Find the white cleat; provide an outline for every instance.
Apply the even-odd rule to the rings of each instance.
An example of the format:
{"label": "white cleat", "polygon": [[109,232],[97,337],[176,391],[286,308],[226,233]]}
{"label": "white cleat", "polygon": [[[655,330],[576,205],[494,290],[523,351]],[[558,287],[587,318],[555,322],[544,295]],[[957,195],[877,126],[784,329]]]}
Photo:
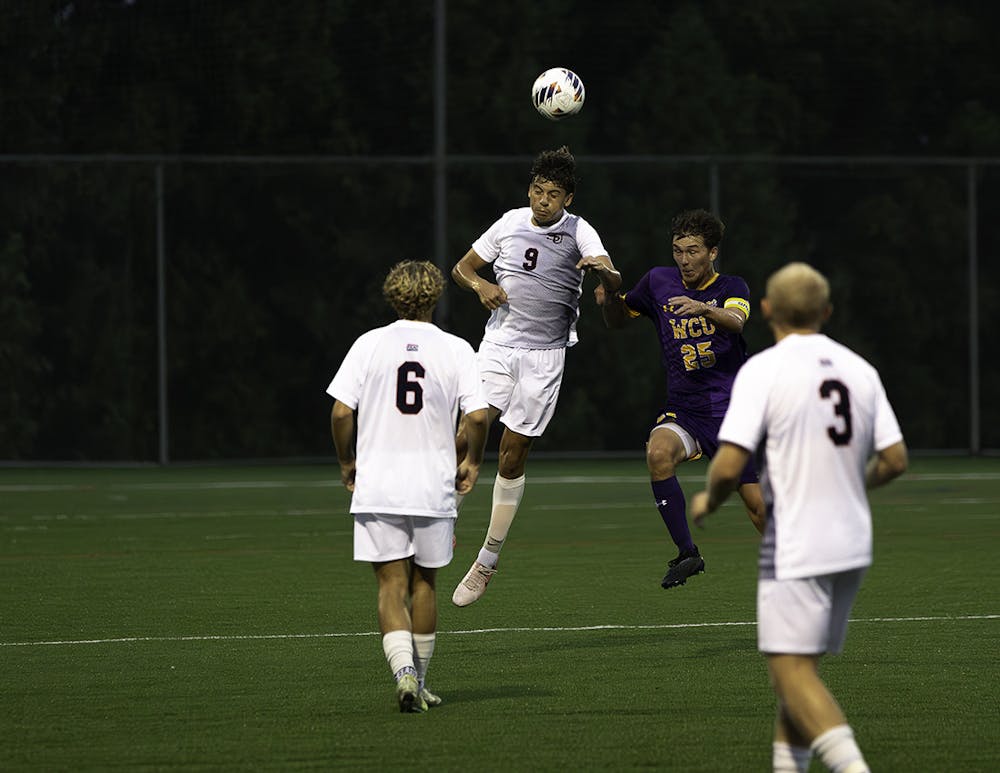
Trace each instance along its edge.
{"label": "white cleat", "polygon": [[429,707],[434,707],[439,706],[443,702],[441,697],[431,692],[426,687],[422,687],[419,692],[419,696],[425,703]]}
{"label": "white cleat", "polygon": [[454,591],[452,600],[455,605],[461,607],[470,605],[482,597],[490,580],[497,570],[486,566],[476,561]]}
{"label": "white cleat", "polygon": [[421,713],[427,710],[428,706],[420,694],[420,689],[416,676],[409,674],[405,674],[398,680],[396,689],[399,708],[401,713]]}

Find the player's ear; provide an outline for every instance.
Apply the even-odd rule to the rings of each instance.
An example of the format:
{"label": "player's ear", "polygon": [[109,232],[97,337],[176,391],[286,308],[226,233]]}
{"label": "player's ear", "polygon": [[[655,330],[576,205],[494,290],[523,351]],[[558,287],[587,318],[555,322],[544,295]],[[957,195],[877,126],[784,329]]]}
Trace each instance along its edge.
{"label": "player's ear", "polygon": [[769,300],[767,297],[763,297],[760,302],[761,313],[764,320],[770,320],[772,315],[771,312],[771,305]]}
{"label": "player's ear", "polygon": [[563,206],[565,208],[569,207],[573,199],[574,195],[572,192],[567,194],[564,200]]}

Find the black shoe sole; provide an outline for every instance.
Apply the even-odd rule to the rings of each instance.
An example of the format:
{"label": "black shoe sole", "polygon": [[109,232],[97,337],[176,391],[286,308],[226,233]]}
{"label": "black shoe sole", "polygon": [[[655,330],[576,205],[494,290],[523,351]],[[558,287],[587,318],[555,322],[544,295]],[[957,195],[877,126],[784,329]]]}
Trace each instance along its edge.
{"label": "black shoe sole", "polygon": [[705,572],[705,562],[699,557],[697,557],[697,562],[692,570],[684,572],[682,576],[672,578],[670,573],[679,568],[683,568],[685,563],[694,561],[696,557],[691,557],[681,561],[669,570],[661,582],[661,588],[666,589],[686,584],[687,579],[692,576]]}

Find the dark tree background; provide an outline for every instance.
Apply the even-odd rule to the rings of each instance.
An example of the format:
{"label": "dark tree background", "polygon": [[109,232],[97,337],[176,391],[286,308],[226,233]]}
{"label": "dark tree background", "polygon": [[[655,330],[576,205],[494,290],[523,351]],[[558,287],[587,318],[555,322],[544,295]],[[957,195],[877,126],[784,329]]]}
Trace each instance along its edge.
{"label": "dark tree background", "polygon": [[[387,267],[401,258],[434,258],[434,2],[381,4],[352,0],[216,3],[182,0],[0,3],[0,460],[156,460],[158,444],[156,324],[156,167],[163,170],[171,459],[321,456],[329,453],[327,382],[358,333],[392,318],[378,291]],[[449,0],[447,11],[447,256],[436,256],[449,266],[502,211],[523,204],[530,158],[541,149],[568,143],[579,159],[580,184],[574,209],[596,225],[628,284],[655,263],[668,261],[668,220],[677,209],[710,205],[710,163],[717,163],[718,205],[727,226],[721,268],[747,277],[756,304],[768,274],[789,259],[806,259],[831,276],[837,310],[828,332],[858,349],[880,368],[911,445],[918,448],[969,448],[969,303],[979,304],[983,447],[1000,448],[1000,347],[989,334],[1000,324],[1000,244],[992,226],[1000,217],[1000,78],[995,41],[1000,5],[919,0],[595,3]],[[560,409],[539,450],[638,450],[664,391],[654,335],[644,323],[616,333],[604,330],[587,282],[579,344],[569,355]],[[535,74],[556,65],[574,68],[587,84],[587,103],[581,115],[556,125],[534,114],[527,95]],[[486,318],[473,297],[450,288],[441,324],[477,344]],[[970,174],[978,200],[979,286],[970,298],[968,208]],[[753,351],[769,344],[766,326],[753,315],[746,330]],[[808,157],[842,157],[841,165]]]}

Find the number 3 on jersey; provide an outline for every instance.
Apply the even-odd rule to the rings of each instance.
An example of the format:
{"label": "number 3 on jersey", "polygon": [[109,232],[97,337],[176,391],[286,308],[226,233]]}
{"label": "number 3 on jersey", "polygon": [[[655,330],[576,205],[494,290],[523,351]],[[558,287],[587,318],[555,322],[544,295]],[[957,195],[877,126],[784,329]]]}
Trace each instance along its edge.
{"label": "number 3 on jersey", "polygon": [[819,392],[822,399],[832,399],[836,395],[836,401],[833,411],[835,415],[839,417],[842,423],[842,427],[832,426],[827,427],[827,433],[834,445],[841,446],[849,444],[853,436],[853,432],[850,399],[850,393],[846,385],[837,379],[828,379],[821,384]]}
{"label": "number 3 on jersey", "polygon": [[397,369],[396,407],[401,413],[410,415],[419,413],[423,407],[423,393],[422,384],[410,377],[419,378],[425,377],[425,369],[420,363],[413,361],[406,361]]}

